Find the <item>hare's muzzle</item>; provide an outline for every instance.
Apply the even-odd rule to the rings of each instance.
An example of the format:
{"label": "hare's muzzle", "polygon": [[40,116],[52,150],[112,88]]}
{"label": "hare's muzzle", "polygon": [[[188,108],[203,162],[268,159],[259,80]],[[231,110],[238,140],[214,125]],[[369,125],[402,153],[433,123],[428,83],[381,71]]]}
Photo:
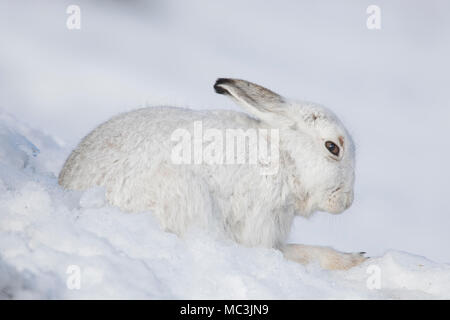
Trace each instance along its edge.
{"label": "hare's muzzle", "polygon": [[325,206],[324,211],[334,214],[340,214],[351,206],[353,202],[354,197],[353,190],[346,190],[339,188],[330,194],[326,202]]}

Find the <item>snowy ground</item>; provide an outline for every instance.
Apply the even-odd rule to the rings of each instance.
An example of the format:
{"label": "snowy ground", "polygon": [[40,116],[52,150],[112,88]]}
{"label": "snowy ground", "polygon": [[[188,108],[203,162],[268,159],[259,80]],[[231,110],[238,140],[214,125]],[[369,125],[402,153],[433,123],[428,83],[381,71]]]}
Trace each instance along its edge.
{"label": "snowy ground", "polygon": [[[65,10],[73,1],[0,1],[0,297],[116,298],[450,298],[450,211],[447,198],[450,187],[448,160],[450,156],[450,109],[448,91],[450,21],[447,17],[450,7],[449,1],[323,1],[201,1],[76,1],[82,9],[82,30],[67,31]],[[149,213],[127,215],[105,204],[101,189],[82,193],[62,192],[55,178],[71,149],[93,127],[115,114],[147,104],[174,104],[196,108],[238,108],[212,91],[213,80],[222,76],[243,78],[260,83],[286,96],[319,102],[333,109],[348,127],[357,144],[356,194],[353,206],[342,215],[335,216],[319,213],[310,220],[296,219],[290,241],[300,243],[330,245],[342,251],[366,251],[373,258],[361,266],[347,272],[327,272],[313,266],[305,267],[286,261],[276,251],[244,248],[215,239],[207,234],[193,234],[183,240],[161,231]],[[382,30],[375,31],[366,29],[366,7],[371,4],[378,4],[382,11]],[[81,267],[82,281],[80,290],[69,290],[66,285],[68,266]],[[369,290],[366,284],[373,270],[380,270],[381,290]]]}

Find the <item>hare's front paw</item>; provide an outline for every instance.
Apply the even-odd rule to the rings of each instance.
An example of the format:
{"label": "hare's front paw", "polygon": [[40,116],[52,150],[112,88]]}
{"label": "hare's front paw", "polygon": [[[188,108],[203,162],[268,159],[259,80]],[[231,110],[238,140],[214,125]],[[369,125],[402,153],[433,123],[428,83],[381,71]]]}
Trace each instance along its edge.
{"label": "hare's front paw", "polygon": [[364,256],[365,252],[355,253],[344,253],[332,250],[334,251],[327,252],[320,260],[321,264],[323,268],[331,270],[346,270],[356,266],[362,263],[368,259],[368,258]]}
{"label": "hare's front paw", "polygon": [[283,253],[286,258],[303,264],[307,264],[313,262],[318,262],[322,268],[332,270],[346,270],[358,265],[368,259],[364,256],[365,252],[355,253],[346,253],[340,252],[328,247],[316,246],[311,246],[299,244],[288,244],[282,248]]}

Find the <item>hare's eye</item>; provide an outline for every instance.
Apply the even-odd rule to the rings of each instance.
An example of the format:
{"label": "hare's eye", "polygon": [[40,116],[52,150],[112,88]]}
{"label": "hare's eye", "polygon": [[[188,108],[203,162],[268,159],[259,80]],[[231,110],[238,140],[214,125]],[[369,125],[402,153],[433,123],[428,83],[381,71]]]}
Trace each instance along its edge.
{"label": "hare's eye", "polygon": [[329,152],[336,156],[339,156],[340,149],[339,148],[336,144],[330,141],[326,141],[325,144],[325,145]]}

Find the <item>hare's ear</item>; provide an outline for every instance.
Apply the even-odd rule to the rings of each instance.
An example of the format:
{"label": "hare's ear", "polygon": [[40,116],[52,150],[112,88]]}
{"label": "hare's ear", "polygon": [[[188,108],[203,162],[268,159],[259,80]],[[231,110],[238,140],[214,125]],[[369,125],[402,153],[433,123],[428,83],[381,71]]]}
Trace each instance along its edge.
{"label": "hare's ear", "polygon": [[261,120],[269,121],[282,115],[283,111],[284,99],[279,95],[261,86],[244,80],[236,79],[219,78],[216,82],[214,86],[216,93],[228,95],[232,97],[237,103],[247,111]]}

